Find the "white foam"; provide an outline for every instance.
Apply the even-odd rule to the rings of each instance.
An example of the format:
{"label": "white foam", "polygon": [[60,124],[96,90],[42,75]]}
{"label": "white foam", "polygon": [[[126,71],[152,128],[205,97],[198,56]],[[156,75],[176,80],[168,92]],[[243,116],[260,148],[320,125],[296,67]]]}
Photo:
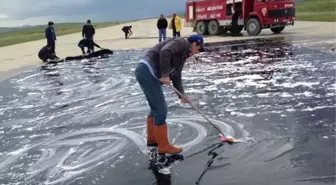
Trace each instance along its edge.
{"label": "white foam", "polygon": [[261,97],[269,97],[270,95],[270,93],[259,93],[257,94],[256,95],[256,96]]}
{"label": "white foam", "polygon": [[253,117],[257,114],[251,113],[244,113],[232,111],[232,112],[229,114],[234,115],[245,117]]}
{"label": "white foam", "polygon": [[199,105],[206,105],[206,103],[202,101],[199,101]]}
{"label": "white foam", "polygon": [[321,109],[330,108],[335,108],[336,106],[336,105],[332,106],[323,106],[309,107],[309,106],[301,110],[304,111],[313,111]]}
{"label": "white foam", "polygon": [[286,82],[282,84],[275,84],[273,85],[283,87],[290,88],[294,88],[300,86],[305,86],[311,88],[316,85],[318,85],[321,83],[319,82],[300,82],[292,83]]}
{"label": "white foam", "polygon": [[279,96],[287,98],[288,97],[292,97],[289,93],[285,92],[283,93]]}

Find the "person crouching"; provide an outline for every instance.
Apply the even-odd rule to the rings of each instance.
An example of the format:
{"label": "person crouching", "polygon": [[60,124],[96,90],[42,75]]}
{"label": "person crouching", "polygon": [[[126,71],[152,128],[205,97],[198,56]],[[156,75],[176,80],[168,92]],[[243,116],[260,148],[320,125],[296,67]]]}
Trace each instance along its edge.
{"label": "person crouching", "polygon": [[59,59],[53,51],[53,50],[52,46],[48,44],[48,45],[45,46],[41,48],[38,54],[38,56],[43,62],[47,62],[48,60],[52,60]]}

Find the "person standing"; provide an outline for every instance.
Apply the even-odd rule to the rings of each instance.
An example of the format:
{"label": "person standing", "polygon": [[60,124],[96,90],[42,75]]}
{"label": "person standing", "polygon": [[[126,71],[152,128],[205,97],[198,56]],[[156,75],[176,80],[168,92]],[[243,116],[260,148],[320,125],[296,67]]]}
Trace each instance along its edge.
{"label": "person standing", "polygon": [[180,33],[182,28],[180,16],[179,18],[174,12],[173,16],[172,20],[171,20],[169,25],[169,29],[172,29],[173,31],[173,37],[179,36],[180,38]]}
{"label": "person standing", "polygon": [[92,24],[91,26],[91,20],[87,20],[87,22],[84,26],[83,24],[82,33],[83,40],[84,38],[93,40],[93,36],[95,35],[95,28],[94,28]]}
{"label": "person standing", "polygon": [[45,31],[45,36],[47,40],[47,46],[48,44],[51,48],[51,50],[53,53],[57,53],[55,51],[55,43],[57,39],[56,38],[56,34],[54,28],[54,23],[50,21],[48,24],[48,26]]}
{"label": "person standing", "polygon": [[163,41],[162,40],[162,36],[164,41],[165,39],[166,41],[166,30],[168,26],[168,22],[165,17],[161,14],[160,17],[157,22],[157,27],[159,30],[159,42]]}
{"label": "person standing", "polygon": [[[139,62],[135,70],[135,77],[143,92],[150,108],[150,112],[147,118],[147,146],[158,146],[158,154],[174,154],[182,152],[183,148],[172,145],[169,141],[168,137],[166,119],[168,110],[167,105],[161,84],[171,85],[171,80],[173,86],[183,94],[184,94],[184,90],[182,80],[182,72],[186,59],[200,52],[204,51],[203,45],[204,43],[203,37],[199,35],[192,35],[186,39],[179,37],[173,37],[157,44],[147,51]],[[190,98],[182,97],[177,94],[183,103],[191,102]]]}

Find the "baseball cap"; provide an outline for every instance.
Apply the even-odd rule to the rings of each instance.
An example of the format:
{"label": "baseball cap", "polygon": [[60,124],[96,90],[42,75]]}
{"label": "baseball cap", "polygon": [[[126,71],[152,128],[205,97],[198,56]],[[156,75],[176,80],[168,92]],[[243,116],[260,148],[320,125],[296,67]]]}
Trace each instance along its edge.
{"label": "baseball cap", "polygon": [[205,51],[203,47],[204,41],[203,37],[201,35],[195,34],[190,36],[186,39],[191,43],[196,42],[201,46],[199,47],[201,47],[199,51],[202,52],[204,52]]}

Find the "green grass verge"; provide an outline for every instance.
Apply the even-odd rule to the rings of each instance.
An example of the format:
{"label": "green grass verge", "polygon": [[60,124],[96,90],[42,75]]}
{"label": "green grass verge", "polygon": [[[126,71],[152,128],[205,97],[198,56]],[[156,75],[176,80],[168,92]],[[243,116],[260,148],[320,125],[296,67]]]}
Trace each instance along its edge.
{"label": "green grass verge", "polygon": [[[41,39],[45,39],[45,30],[46,26],[35,26],[35,27],[14,31],[2,33],[0,33],[0,47],[12,45]],[[59,24],[55,23],[55,31],[57,35],[55,36],[60,36],[74,33],[81,32],[82,30],[83,23],[61,23]],[[123,22],[113,22],[109,23],[99,23],[93,24],[96,29],[111,26],[118,24],[125,23]]]}
{"label": "green grass verge", "polygon": [[297,12],[296,15],[296,20],[303,21],[316,21],[331,22],[335,22],[336,20],[336,16],[335,12],[321,12],[319,13],[315,12]]}
{"label": "green grass verge", "polygon": [[303,21],[318,21],[335,22],[336,20],[335,13],[336,7],[336,1],[334,0],[306,0],[303,2],[296,2],[296,20]]}

